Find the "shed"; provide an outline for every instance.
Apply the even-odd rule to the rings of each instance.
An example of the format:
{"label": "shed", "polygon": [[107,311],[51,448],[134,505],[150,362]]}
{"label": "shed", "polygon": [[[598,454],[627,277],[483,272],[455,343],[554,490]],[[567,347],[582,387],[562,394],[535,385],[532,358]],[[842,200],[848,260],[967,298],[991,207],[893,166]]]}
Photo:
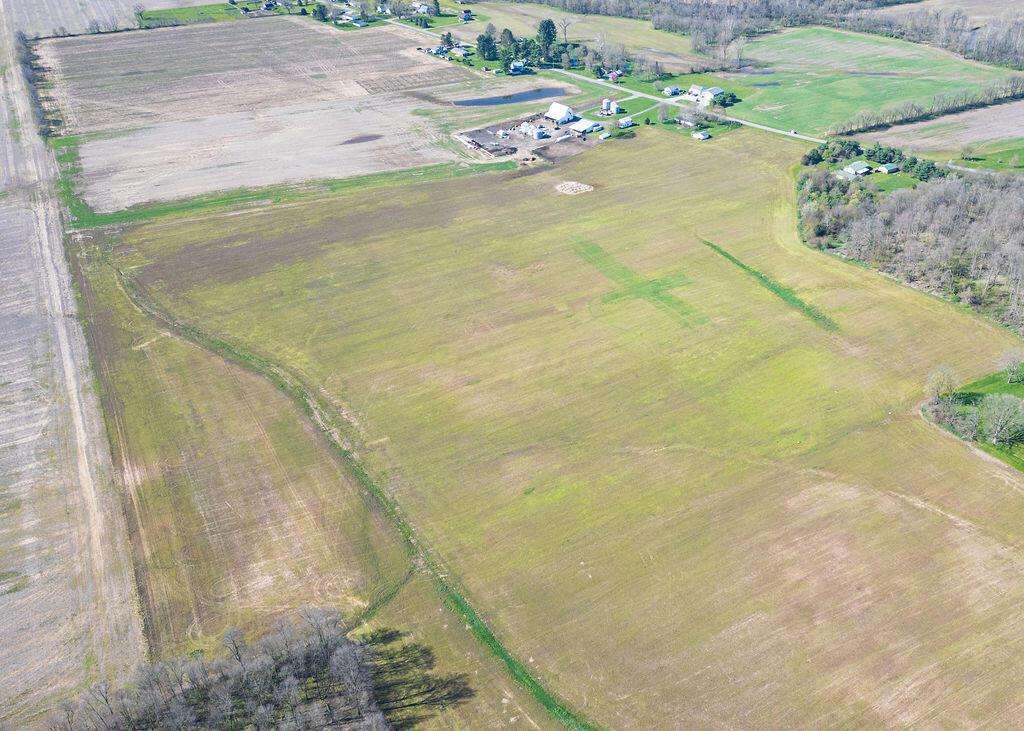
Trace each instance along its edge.
{"label": "shed", "polygon": [[865,161],[856,161],[844,167],[843,171],[851,174],[855,176],[861,176],[866,175],[871,172],[871,168]]}
{"label": "shed", "polygon": [[888,163],[880,165],[876,168],[876,172],[884,174],[893,174],[899,171],[899,166],[894,163]]}
{"label": "shed", "polygon": [[695,139],[700,140],[705,140],[710,139],[710,134],[705,131],[697,131],[693,132],[691,136]]}
{"label": "shed", "polygon": [[626,117],[622,117],[618,122],[618,128],[623,129],[633,126],[634,123],[632,117],[628,116]]}
{"label": "shed", "polygon": [[602,130],[603,126],[599,123],[591,120],[581,119],[571,125],[570,130],[576,134],[583,135]]}
{"label": "shed", "polygon": [[679,94],[681,90],[679,86],[673,86],[665,86],[662,93],[666,96],[674,96]]}
{"label": "shed", "polygon": [[557,102],[552,102],[543,117],[557,124],[563,124],[572,121],[576,116],[572,108]]}

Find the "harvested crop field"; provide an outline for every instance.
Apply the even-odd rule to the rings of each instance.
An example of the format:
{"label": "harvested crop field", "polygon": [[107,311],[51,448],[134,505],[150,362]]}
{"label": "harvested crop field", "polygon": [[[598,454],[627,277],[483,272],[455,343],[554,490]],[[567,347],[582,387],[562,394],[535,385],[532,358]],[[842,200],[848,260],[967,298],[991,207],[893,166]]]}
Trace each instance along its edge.
{"label": "harvested crop field", "polygon": [[1010,16],[1019,13],[1021,9],[1015,0],[917,0],[917,1],[893,6],[873,11],[884,15],[895,16],[903,15],[917,11],[945,11],[962,10],[972,22],[980,24],[1006,16]]}
{"label": "harvested crop field", "polygon": [[860,134],[858,138],[901,147],[918,152],[936,152],[955,153],[966,145],[993,145],[1003,141],[1024,138],[1024,101],[1017,101],[945,116],[940,119],[923,121],[894,127],[876,132]]}
{"label": "harvested crop field", "polygon": [[[633,140],[613,141],[554,169],[408,186],[395,195],[356,191],[306,204],[143,225],[124,232],[111,255],[165,310],[302,375],[359,423],[348,434],[365,469],[387,491],[507,647],[552,691],[602,726],[701,727],[1012,725],[1024,694],[1018,680],[1024,668],[1024,477],[923,422],[916,411],[926,373],[943,362],[967,379],[987,372],[1014,337],[943,302],[804,247],[796,237],[791,166],[807,145],[740,129],[708,145],[684,145],[666,130],[645,129]],[[595,189],[581,196],[561,196],[555,186],[566,180],[584,181]]]}
{"label": "harvested crop field", "polygon": [[[30,37],[40,37],[87,33],[97,30],[106,31],[136,27],[134,8],[141,4],[133,0],[32,0],[30,1],[9,3],[13,28],[23,32]],[[207,4],[212,0],[147,0],[142,4],[148,10],[176,7],[189,7]]]}
{"label": "harvested crop field", "polygon": [[52,102],[65,123],[65,133],[75,136],[82,167],[78,182],[86,202],[99,212],[118,210],[150,200],[168,200],[243,185],[253,187],[318,178],[341,178],[458,159],[458,151],[442,131],[428,119],[413,112],[431,104],[414,94],[451,85],[480,83],[478,75],[415,50],[424,38],[411,30],[390,26],[344,33],[306,19],[282,17],[45,41],[38,46],[54,84]]}

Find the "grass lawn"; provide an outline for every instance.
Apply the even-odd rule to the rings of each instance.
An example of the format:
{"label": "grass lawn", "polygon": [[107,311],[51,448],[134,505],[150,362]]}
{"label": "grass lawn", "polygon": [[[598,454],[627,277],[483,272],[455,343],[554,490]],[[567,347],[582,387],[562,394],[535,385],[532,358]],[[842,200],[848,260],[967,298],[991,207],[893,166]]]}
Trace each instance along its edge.
{"label": "grass lawn", "polygon": [[[760,75],[729,75],[722,87],[735,92],[743,100],[732,109],[736,116],[772,126],[822,135],[834,124],[851,118],[861,111],[873,110],[908,101],[923,101],[941,93],[984,85],[1009,75],[1008,71],[963,60],[953,55],[924,45],[824,28],[808,27],[768,35],[751,42],[746,49],[745,56],[769,73]],[[728,83],[741,85],[732,89]]]}
{"label": "grass lawn", "polygon": [[[983,397],[989,394],[1008,394],[1024,399],[1024,382],[1008,383],[1005,374],[1000,371],[963,385],[958,389],[957,393],[971,400]],[[1018,470],[1024,472],[1024,443],[1006,444],[994,444],[984,439],[979,439],[974,445],[1008,464]]]}
{"label": "grass lawn", "polygon": [[902,172],[890,174],[872,173],[867,179],[871,184],[878,188],[879,192],[888,193],[900,189],[916,187],[920,181],[912,176]]}
{"label": "grass lawn", "polygon": [[[144,224],[121,232],[110,257],[167,310],[300,375],[345,415],[345,436],[361,466],[395,500],[431,555],[462,588],[500,639],[546,687],[602,726],[707,726],[709,710],[722,726],[804,726],[822,722],[840,726],[931,723],[1011,725],[1023,699],[1024,639],[1017,630],[1024,597],[1024,578],[1001,558],[1024,540],[1024,478],[987,461],[917,417],[923,380],[941,362],[969,377],[980,376],[1015,337],[932,297],[805,248],[796,235],[792,167],[809,145],[741,128],[711,143],[685,144],[671,133],[612,140],[556,167],[434,182],[388,193],[350,188],[333,198]],[[566,179],[594,185],[590,193],[564,197],[554,187]],[[916,692],[893,696],[893,682],[913,676]]]}
{"label": "grass lawn", "polygon": [[1024,139],[1014,139],[1010,140],[1001,140],[997,142],[979,146],[968,161],[961,159],[958,153],[948,156],[955,164],[968,167],[1001,171],[1024,172]]}

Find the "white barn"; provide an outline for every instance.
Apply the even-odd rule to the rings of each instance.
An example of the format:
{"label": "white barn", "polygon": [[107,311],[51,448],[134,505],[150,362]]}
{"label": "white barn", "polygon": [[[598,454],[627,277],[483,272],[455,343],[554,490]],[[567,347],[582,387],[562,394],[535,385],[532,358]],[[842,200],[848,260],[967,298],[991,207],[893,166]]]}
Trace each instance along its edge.
{"label": "white barn", "polygon": [[572,108],[557,102],[552,102],[543,117],[557,124],[563,124],[572,121],[576,116]]}

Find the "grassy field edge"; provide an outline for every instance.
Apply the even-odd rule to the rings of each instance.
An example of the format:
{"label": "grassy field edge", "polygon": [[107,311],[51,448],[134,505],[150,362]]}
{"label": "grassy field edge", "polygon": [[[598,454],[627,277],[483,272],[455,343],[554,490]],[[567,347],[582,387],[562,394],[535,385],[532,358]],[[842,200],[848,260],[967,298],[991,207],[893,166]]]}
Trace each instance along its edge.
{"label": "grassy field edge", "polygon": [[141,285],[123,270],[115,269],[118,280],[132,304],[144,314],[181,337],[207,350],[270,380],[277,388],[292,398],[303,412],[312,420],[331,448],[341,459],[357,482],[374,500],[400,534],[406,550],[412,559],[426,568],[436,589],[447,607],[464,620],[474,636],[502,662],[510,676],[556,719],[571,729],[597,729],[595,725],[565,703],[534,678],[524,664],[510,652],[493,632],[443,566],[442,562],[417,535],[415,530],[402,514],[398,504],[367,472],[351,449],[344,447],[341,431],[332,415],[332,409],[295,375],[278,364],[205,332],[193,324],[181,321],[163,310],[150,298]]}

